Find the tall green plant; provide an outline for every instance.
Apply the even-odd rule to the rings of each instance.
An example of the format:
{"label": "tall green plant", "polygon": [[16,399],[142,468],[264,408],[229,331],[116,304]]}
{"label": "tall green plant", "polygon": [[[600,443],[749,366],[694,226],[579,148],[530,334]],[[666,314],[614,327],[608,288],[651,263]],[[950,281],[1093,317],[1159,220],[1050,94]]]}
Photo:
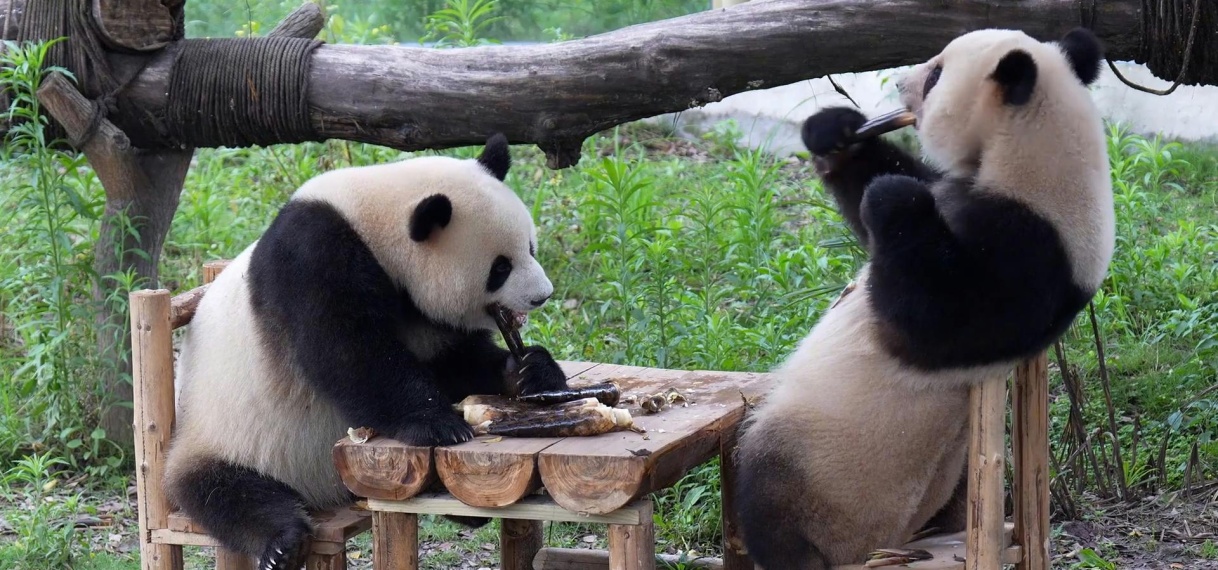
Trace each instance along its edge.
{"label": "tall green plant", "polygon": [[[124,276],[98,276],[92,271],[93,246],[104,207],[103,195],[83,156],[55,151],[58,141],[48,139],[48,119],[37,97],[37,89],[49,74],[57,72],[72,78],[66,69],[45,65],[50,48],[61,39],[38,43],[6,42],[0,54],[0,88],[13,102],[0,116],[0,120],[11,122],[0,157],[4,230],[0,235],[0,245],[11,257],[0,277],[0,297],[8,302],[3,308],[7,321],[13,323],[16,346],[0,359],[4,382],[0,386],[6,410],[23,419],[19,427],[15,422],[0,422],[0,430],[21,429],[20,433],[0,434],[0,458],[12,456],[22,447],[56,446],[78,467],[101,465],[108,469],[116,465],[109,445],[106,453],[89,453],[87,460],[69,450],[72,434],[94,432],[87,425],[102,397],[92,382],[101,368],[117,364],[100,361],[94,344],[96,305],[91,293],[102,279],[125,284]],[[122,303],[120,293],[102,302]]]}

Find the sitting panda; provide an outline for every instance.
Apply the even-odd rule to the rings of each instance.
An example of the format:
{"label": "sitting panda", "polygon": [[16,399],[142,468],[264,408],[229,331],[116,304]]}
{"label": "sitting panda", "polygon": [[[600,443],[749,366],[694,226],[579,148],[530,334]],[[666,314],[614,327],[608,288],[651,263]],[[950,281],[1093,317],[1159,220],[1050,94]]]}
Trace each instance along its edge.
{"label": "sitting panda", "polygon": [[739,478],[735,497],[747,551],[764,570],[822,570],[836,565],[861,564],[873,549],[900,546],[922,528],[959,531],[965,519],[969,387],[972,383],[1005,379],[1018,362],[1046,348],[1066,330],[1105,278],[1114,247],[1114,214],[1104,127],[1086,87],[1098,77],[1102,47],[1091,32],[1076,29],[1057,42],[1039,42],[1018,31],[988,29],[961,35],[932,59],[911,69],[899,82],[900,99],[915,123],[927,165],[880,138],[858,142],[852,136],[866,121],[858,111],[826,108],[807,119],[802,136],[844,217],[869,252],[870,260],[776,373],[776,386],[750,417],[738,445]]}
{"label": "sitting panda", "polygon": [[261,238],[236,257],[210,286],[182,340],[178,371],[181,387],[178,420],[168,457],[165,485],[170,499],[225,547],[259,558],[259,570],[296,570],[302,566],[312,540],[308,510],[338,507],[352,500],[332,464],[331,447],[351,427],[365,427],[408,444],[433,447],[471,440],[473,430],[451,406],[469,394],[531,393],[567,387],[564,372],[543,347],[528,347],[520,364],[492,341],[497,327],[490,311],[504,309],[517,319],[546,303],[554,289],[535,257],[536,231],[529,210],[503,181],[510,167],[509,145],[501,134],[490,138],[477,160],[427,156],[392,163],[335,170],[315,177],[296,191]]}

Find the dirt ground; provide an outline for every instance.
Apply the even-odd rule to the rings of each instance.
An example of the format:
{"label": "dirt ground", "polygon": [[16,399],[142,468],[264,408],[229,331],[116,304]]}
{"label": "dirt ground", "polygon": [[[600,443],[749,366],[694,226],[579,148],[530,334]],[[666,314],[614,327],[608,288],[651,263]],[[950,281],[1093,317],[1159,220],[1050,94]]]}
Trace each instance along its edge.
{"label": "dirt ground", "polygon": [[[1131,504],[1096,502],[1083,506],[1082,520],[1054,521],[1051,542],[1054,568],[1108,568],[1126,570],[1172,570],[1177,569],[1218,570],[1218,482],[1194,487],[1190,497],[1181,492],[1150,497]],[[1114,566],[1081,564],[1085,549],[1090,549]]]}

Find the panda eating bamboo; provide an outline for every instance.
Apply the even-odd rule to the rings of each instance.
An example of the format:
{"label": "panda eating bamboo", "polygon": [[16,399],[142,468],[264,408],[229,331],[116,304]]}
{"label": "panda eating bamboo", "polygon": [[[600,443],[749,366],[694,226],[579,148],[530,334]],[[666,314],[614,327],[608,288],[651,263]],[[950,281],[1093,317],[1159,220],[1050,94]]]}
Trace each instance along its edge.
{"label": "panda eating bamboo", "polygon": [[911,69],[898,83],[904,109],[879,121],[916,126],[927,165],[884,140],[857,136],[872,127],[857,110],[826,108],[807,119],[802,135],[826,187],[833,193],[847,222],[869,252],[871,260],[776,373],[776,386],[750,417],[739,443],[736,497],[746,549],[763,570],[824,570],[836,565],[859,564],[876,548],[899,547],[921,528],[955,531],[963,528],[969,387],[974,383],[1003,379],[1022,360],[1046,348],[1065,331],[1104,280],[1114,247],[1114,213],[1104,129],[1087,88],[1098,76],[1102,48],[1093,34],[1078,28],[1056,42],[1040,42],[1018,31],[990,29],[961,35],[932,59]]}
{"label": "panda eating bamboo", "polygon": [[471,440],[474,431],[452,405],[472,394],[531,394],[567,388],[565,373],[543,347],[521,347],[520,363],[492,341],[498,313],[516,320],[546,303],[554,289],[535,256],[537,232],[528,209],[503,181],[511,165],[507,141],[501,134],[490,138],[478,159],[427,156],[386,164],[340,169],[317,176],[297,190],[260,239],[241,253],[211,284],[183,338],[178,373],[180,390],[178,422],[167,458],[166,488],[170,499],[225,547],[258,558],[259,570],[299,570],[309,549],[311,528],[308,510],[336,507],[352,501],[331,460],[331,447],[351,427],[365,427],[408,444],[428,447]]}

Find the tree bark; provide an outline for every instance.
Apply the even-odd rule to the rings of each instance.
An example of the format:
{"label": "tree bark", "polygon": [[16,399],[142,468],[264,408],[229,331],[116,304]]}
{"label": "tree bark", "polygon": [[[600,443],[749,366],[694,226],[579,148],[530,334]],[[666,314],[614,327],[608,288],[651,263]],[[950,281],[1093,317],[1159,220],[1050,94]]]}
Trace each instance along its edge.
{"label": "tree bark", "polygon": [[[872,0],[769,0],[631,27],[575,41],[524,46],[493,46],[457,49],[433,49],[397,46],[323,45],[313,52],[308,99],[317,140],[338,138],[412,150],[481,144],[490,133],[503,132],[513,144],[536,143],[546,152],[551,168],[577,163],[584,138],[618,124],[703,105],[743,91],[776,86],[835,73],[884,69],[926,60],[959,34],[984,27],[1018,27],[1039,38],[1054,39],[1084,22],[1083,3],[1072,0],[981,0],[932,5],[925,0],[876,1]],[[150,122],[130,119],[165,115],[168,78],[179,44],[150,60],[119,102],[128,109],[120,126],[143,146],[190,143],[190,133],[172,132],[162,139]],[[1109,0],[1098,4],[1095,29],[1114,59],[1136,58],[1140,50],[1140,0]]]}

